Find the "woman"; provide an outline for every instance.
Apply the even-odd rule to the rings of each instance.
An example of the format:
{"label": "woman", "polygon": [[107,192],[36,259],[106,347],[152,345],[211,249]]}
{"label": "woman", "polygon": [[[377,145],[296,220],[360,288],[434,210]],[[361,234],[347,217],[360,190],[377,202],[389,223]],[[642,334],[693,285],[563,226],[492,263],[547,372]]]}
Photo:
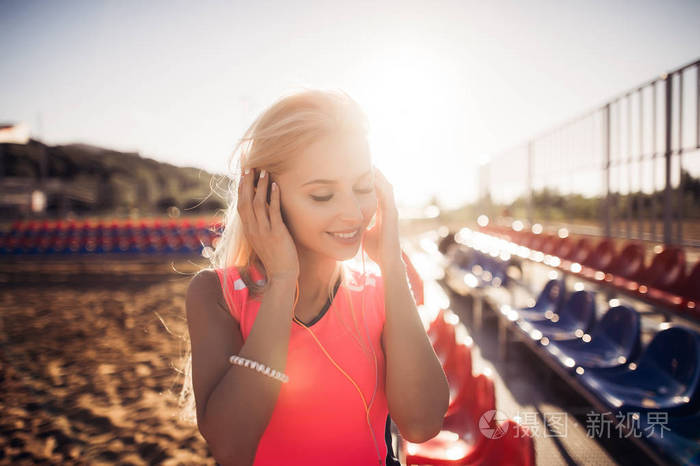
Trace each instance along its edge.
{"label": "woman", "polygon": [[[422,299],[418,277],[399,244],[398,217],[391,185],[372,164],[367,139],[366,118],[356,103],[343,92],[307,90],[281,98],[255,120],[233,152],[236,165],[231,200],[224,222],[224,230],[212,257],[212,268],[201,271],[190,281],[185,304],[191,345],[191,377],[198,427],[216,460],[223,465],[397,464],[390,447],[389,412],[403,438],[413,442],[423,442],[439,433],[450,397],[446,377],[424,330],[415,304]],[[364,251],[378,267],[366,271]],[[349,262],[360,253],[363,270]]]}

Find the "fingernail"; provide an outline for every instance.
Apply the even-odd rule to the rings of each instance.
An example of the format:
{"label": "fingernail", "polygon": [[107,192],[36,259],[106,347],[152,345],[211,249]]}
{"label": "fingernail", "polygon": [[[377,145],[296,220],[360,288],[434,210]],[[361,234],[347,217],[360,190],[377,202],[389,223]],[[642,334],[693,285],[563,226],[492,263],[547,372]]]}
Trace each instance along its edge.
{"label": "fingernail", "polygon": [[262,169],[260,175],[260,177],[261,179],[265,177],[265,171],[266,170]]}
{"label": "fingernail", "polygon": [[276,182],[272,182],[272,190],[276,191],[277,190],[277,186]]}
{"label": "fingernail", "polygon": [[246,168],[244,171],[244,174],[247,174],[245,175],[249,174],[250,170],[250,168]]}

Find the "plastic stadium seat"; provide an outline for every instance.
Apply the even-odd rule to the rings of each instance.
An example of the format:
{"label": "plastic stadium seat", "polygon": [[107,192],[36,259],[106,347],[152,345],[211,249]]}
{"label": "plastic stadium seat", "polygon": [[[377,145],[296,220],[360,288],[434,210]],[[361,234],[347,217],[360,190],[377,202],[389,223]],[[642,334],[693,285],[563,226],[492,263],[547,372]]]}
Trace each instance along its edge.
{"label": "plastic stadium seat", "polygon": [[[686,277],[684,273],[685,265],[684,252],[668,248],[655,256],[653,261],[647,272],[648,281],[638,288],[638,293],[653,301],[666,307],[687,313],[689,317],[693,317],[694,306],[698,296],[693,299],[688,299],[694,294],[700,294],[697,290],[700,290],[700,260],[696,265],[690,275]],[[668,255],[660,256],[668,251]],[[663,274],[664,269],[669,274]]]}
{"label": "plastic stadium seat", "polygon": [[[615,247],[613,241],[609,239],[604,239],[598,243],[593,251],[585,260],[582,264],[583,265],[582,274],[583,275],[589,278],[596,278],[596,271],[609,272],[616,255]],[[601,278],[605,278],[603,274]]]}
{"label": "plastic stadium seat", "polygon": [[492,257],[473,249],[459,248],[454,250],[452,263],[466,273],[473,275],[473,283],[468,284],[472,288],[478,288],[507,286],[508,280],[506,269],[507,264]]}
{"label": "plastic stadium seat", "polygon": [[444,319],[445,310],[440,308],[436,316],[430,323],[426,332],[430,339],[432,344],[436,339],[438,334],[441,327],[448,324]]}
{"label": "plastic stadium seat", "polygon": [[546,254],[553,254],[557,247],[559,243],[559,238],[554,235],[546,234],[548,235],[544,235],[544,240],[541,247],[541,251]]}
{"label": "plastic stadium seat", "polygon": [[462,438],[469,438],[469,435],[477,432],[477,424],[480,417],[488,411],[496,409],[495,388],[494,381],[484,374],[478,374],[473,376],[462,386],[462,390],[457,395],[458,400],[455,404],[460,408],[446,416],[443,421],[443,429],[455,432]]}
{"label": "plastic stadium seat", "polygon": [[566,259],[572,262],[582,264],[586,262],[593,249],[592,243],[590,239],[584,237],[579,240],[576,244],[571,254]]}
{"label": "plastic stadium seat", "polygon": [[613,409],[636,412],[650,411],[666,411],[674,415],[689,414],[697,408],[700,388],[700,335],[692,329],[676,326],[658,332],[645,350],[634,369],[610,372],[603,369],[588,369],[580,377],[581,382],[600,398],[604,403]]}
{"label": "plastic stadium seat", "polygon": [[493,381],[483,374],[479,374],[468,384],[464,388],[465,393],[458,396],[463,396],[467,403],[460,403],[457,411],[446,417],[443,422],[443,430],[435,437],[423,443],[418,444],[406,441],[402,442],[402,448],[408,465],[414,464],[447,465],[479,464],[488,443],[492,440],[481,433],[480,427],[487,430],[496,430],[497,422],[494,416],[488,416],[490,411],[495,411],[495,393]]}
{"label": "plastic stadium seat", "polygon": [[654,255],[652,262],[648,269],[644,271],[640,280],[645,285],[666,291],[678,291],[682,285],[685,278],[685,273],[686,263],[684,250],[680,248],[667,246],[660,252]]}
{"label": "plastic stadium seat", "polygon": [[448,356],[443,367],[447,378],[450,391],[450,403],[447,411],[446,416],[453,414],[458,409],[459,405],[468,401],[463,397],[468,395],[469,391],[465,386],[470,385],[473,381],[471,349],[467,346],[460,343],[455,348]]}
{"label": "plastic stadium seat", "polygon": [[456,341],[456,336],[455,327],[449,323],[445,323],[445,325],[438,329],[437,339],[432,344],[433,348],[440,361],[444,365],[448,357],[454,350],[457,344]]}
{"label": "plastic stadium seat", "polygon": [[499,427],[499,432],[503,433],[501,437],[489,439],[486,443],[486,447],[482,456],[477,462],[472,464],[483,466],[495,465],[516,466],[535,466],[536,462],[535,446],[533,435],[528,428],[519,424],[513,420],[509,419],[503,422]]}
{"label": "plastic stadium seat", "polygon": [[508,466],[534,466],[536,462],[534,439],[528,428],[509,419],[494,427],[484,429],[489,437],[479,431],[478,435],[482,438],[476,448],[450,431],[443,431],[427,443],[416,445],[412,444],[407,449],[410,453],[406,455],[406,465],[413,465],[421,464],[442,465],[489,466],[495,465]]}
{"label": "plastic stadium seat", "polygon": [[[507,280],[506,265],[505,263],[487,255],[477,252],[476,255],[476,260],[471,269],[478,279],[478,283],[477,287],[487,287],[491,286],[498,287],[507,285]],[[478,267],[479,271],[478,273],[475,271]]]}
{"label": "plastic stadium seat", "polygon": [[606,276],[605,280],[612,283],[616,286],[622,287],[635,291],[638,286],[637,280],[639,279],[644,269],[644,263],[645,251],[641,244],[635,242],[631,242],[626,245],[615,259],[609,269],[610,273]]}
{"label": "plastic stadium seat", "polygon": [[575,246],[575,242],[569,237],[560,238],[557,244],[555,249],[552,254],[556,256],[561,258],[565,258],[569,257],[572,253]]}
{"label": "plastic stadium seat", "polygon": [[585,290],[580,290],[571,294],[566,303],[558,313],[554,313],[550,319],[533,321],[521,320],[517,321],[517,325],[529,334],[534,330],[538,330],[544,336],[551,340],[568,340],[582,336],[589,331],[595,320],[596,309],[594,296],[592,292]]}
{"label": "plastic stadium seat", "polygon": [[518,241],[520,245],[530,248],[537,235],[529,231],[524,231],[520,233],[519,239]]}
{"label": "plastic stadium seat", "polygon": [[558,312],[564,302],[565,296],[565,288],[564,281],[560,279],[550,279],[545,285],[542,291],[539,295],[534,305],[530,307],[516,310],[519,316],[530,320],[542,320],[546,319],[545,315],[549,312],[554,313]]}
{"label": "plastic stadium seat", "polygon": [[681,290],[681,295],[683,298],[683,312],[690,317],[700,319],[700,260],[698,260],[692,270],[689,276],[687,277]]}
{"label": "plastic stadium seat", "polygon": [[671,460],[677,464],[688,465],[700,465],[700,412],[689,416],[661,418],[657,419],[658,423],[651,422],[645,417],[641,417],[639,429],[647,440]]}
{"label": "plastic stadium seat", "polygon": [[549,235],[543,234],[535,234],[530,241],[528,247],[536,251],[541,251],[544,244],[549,239]]}
{"label": "plastic stadium seat", "polygon": [[573,370],[579,366],[586,368],[606,368],[619,367],[633,361],[638,357],[641,347],[640,335],[641,331],[640,317],[636,310],[625,306],[616,306],[609,309],[595,326],[590,334],[590,339],[582,339],[555,341],[546,346],[547,350],[560,361],[562,365]]}

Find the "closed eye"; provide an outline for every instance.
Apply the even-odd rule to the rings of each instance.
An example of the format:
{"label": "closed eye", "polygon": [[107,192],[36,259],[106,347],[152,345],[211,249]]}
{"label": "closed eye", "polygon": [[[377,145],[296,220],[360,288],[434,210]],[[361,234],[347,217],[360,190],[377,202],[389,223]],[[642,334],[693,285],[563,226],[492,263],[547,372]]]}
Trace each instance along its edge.
{"label": "closed eye", "polygon": [[[334,195],[322,196],[313,196],[312,194],[311,198],[316,201],[321,202],[325,202],[330,200],[333,196]],[[355,191],[360,193],[363,194],[368,194],[372,192],[373,192],[373,188],[362,190],[356,189]]]}

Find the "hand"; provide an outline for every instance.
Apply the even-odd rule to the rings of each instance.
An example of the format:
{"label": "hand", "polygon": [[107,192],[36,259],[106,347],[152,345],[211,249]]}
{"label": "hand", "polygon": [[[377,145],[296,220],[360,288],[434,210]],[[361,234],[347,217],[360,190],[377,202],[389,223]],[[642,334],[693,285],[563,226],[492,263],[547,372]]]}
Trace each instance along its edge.
{"label": "hand", "polygon": [[398,216],[398,210],[395,203],[392,186],[378,168],[374,167],[374,180],[378,201],[378,206],[375,224],[371,229],[365,232],[364,241],[364,247],[370,258],[382,268],[390,263],[401,260],[401,252],[399,239]]}
{"label": "hand", "polygon": [[280,190],[277,184],[273,182],[269,205],[266,198],[270,181],[269,173],[259,178],[258,185],[254,188],[254,170],[246,174],[242,173],[238,189],[237,209],[241,218],[245,236],[254,251],[264,265],[266,275],[269,280],[280,279],[289,279],[296,280],[299,274],[299,264],[298,255],[295,244],[281,216],[280,199]]}

